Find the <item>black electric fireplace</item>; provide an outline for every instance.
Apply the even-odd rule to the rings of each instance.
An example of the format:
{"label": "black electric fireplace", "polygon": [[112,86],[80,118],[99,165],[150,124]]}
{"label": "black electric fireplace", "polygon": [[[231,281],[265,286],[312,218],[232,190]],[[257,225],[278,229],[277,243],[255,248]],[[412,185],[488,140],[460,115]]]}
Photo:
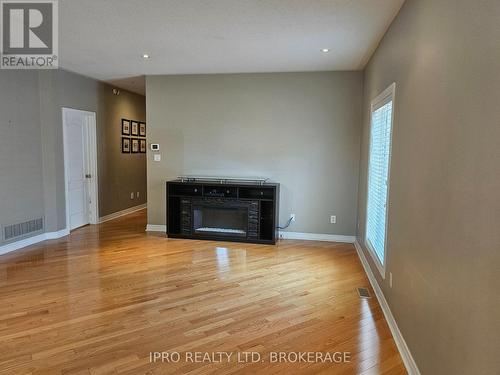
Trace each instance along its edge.
{"label": "black electric fireplace", "polygon": [[180,179],[167,182],[167,237],[218,240],[275,244],[277,236],[276,232],[278,211],[279,184],[253,181],[190,179]]}

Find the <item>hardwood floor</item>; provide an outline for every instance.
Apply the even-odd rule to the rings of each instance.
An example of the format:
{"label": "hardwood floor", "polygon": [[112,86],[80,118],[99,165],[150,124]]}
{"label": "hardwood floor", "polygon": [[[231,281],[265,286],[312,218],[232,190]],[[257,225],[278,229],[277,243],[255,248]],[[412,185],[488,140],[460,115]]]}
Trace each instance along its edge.
{"label": "hardwood floor", "polygon": [[[370,286],[352,244],[284,240],[275,246],[166,239],[162,234],[145,234],[145,210],[98,226],[88,226],[75,231],[68,237],[43,243],[0,257],[0,374],[228,374],[232,373],[287,374],[406,374],[405,369],[376,298],[360,299],[355,288]],[[272,363],[273,352],[350,352],[350,362],[340,363]],[[194,352],[228,352],[231,358],[221,355],[222,363],[192,363],[185,358]],[[179,362],[150,362],[150,352],[169,352],[173,361],[176,351],[180,356]],[[237,363],[237,352],[244,360],[243,352],[253,352],[257,362]]]}

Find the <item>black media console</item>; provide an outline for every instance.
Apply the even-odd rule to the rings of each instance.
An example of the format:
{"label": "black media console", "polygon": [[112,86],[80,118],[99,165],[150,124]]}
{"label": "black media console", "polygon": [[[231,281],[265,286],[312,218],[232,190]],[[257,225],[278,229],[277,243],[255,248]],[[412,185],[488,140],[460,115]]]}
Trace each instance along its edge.
{"label": "black media console", "polygon": [[167,237],[177,238],[215,240],[275,244],[277,237],[279,189],[279,184],[262,182],[251,182],[228,180],[219,180],[204,181],[193,179],[179,179],[167,182],[166,190],[167,214]]}

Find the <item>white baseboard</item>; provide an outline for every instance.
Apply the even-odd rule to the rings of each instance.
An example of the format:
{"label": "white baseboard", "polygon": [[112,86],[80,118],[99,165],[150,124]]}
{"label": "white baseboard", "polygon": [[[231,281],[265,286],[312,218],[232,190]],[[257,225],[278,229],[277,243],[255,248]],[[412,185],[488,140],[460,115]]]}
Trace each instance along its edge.
{"label": "white baseboard", "polygon": [[375,277],[365,256],[361,246],[357,240],[355,240],[354,245],[361,262],[381,307],[391,332],[401,356],[407,371],[408,371],[409,375],[420,375],[420,372],[412,355],[404,339],[382,291]]}
{"label": "white baseboard", "polygon": [[356,236],[339,235],[323,234],[311,233],[291,232],[279,231],[280,238],[287,239],[307,240],[316,241],[338,242],[347,243],[354,243],[356,238],[354,237]]}
{"label": "white baseboard", "polygon": [[[302,240],[323,241],[334,242],[355,243],[355,236],[336,235],[322,234],[309,233],[289,232],[280,232],[279,234],[281,239],[295,239]],[[146,231],[149,232],[166,232],[166,225],[147,224]]]}
{"label": "white baseboard", "polygon": [[20,240],[15,242],[0,246],[0,255],[6,254],[13,251],[47,240],[57,239],[65,236],[69,235],[69,229],[65,229],[60,231],[43,233],[35,236]]}
{"label": "white baseboard", "polygon": [[166,232],[166,225],[159,225],[151,224],[147,224],[146,228],[146,232]]}
{"label": "white baseboard", "polygon": [[147,204],[144,204],[136,206],[117,212],[99,218],[99,223],[101,223],[118,218],[144,209],[147,207]]}
{"label": "white baseboard", "polygon": [[70,234],[70,230],[68,229],[64,229],[56,232],[51,232],[45,233],[46,239],[48,240],[53,239],[57,239],[66,236]]}
{"label": "white baseboard", "polygon": [[[26,247],[47,240],[57,239],[66,236],[70,234],[69,229],[64,229],[59,231],[53,232],[42,233],[38,235],[0,246],[0,255],[1,255]],[[148,205],[145,204],[133,207],[132,207],[125,210],[108,215],[100,218],[99,223],[101,223],[138,211],[145,209]]]}

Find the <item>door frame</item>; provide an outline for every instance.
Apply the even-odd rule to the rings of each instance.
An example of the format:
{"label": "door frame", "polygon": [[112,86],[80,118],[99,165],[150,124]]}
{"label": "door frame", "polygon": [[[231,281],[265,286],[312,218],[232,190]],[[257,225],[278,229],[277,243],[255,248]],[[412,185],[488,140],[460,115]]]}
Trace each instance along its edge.
{"label": "door frame", "polygon": [[66,230],[70,232],[69,193],[69,188],[68,154],[66,136],[65,114],[71,112],[77,112],[85,114],[84,133],[86,137],[85,142],[85,161],[88,168],[88,173],[92,176],[88,185],[88,194],[90,201],[88,206],[89,214],[89,220],[90,224],[99,224],[98,199],[98,174],[97,151],[97,140],[96,117],[96,113],[89,111],[75,109],[66,107],[62,107],[63,147],[64,145],[64,171],[65,193]]}

